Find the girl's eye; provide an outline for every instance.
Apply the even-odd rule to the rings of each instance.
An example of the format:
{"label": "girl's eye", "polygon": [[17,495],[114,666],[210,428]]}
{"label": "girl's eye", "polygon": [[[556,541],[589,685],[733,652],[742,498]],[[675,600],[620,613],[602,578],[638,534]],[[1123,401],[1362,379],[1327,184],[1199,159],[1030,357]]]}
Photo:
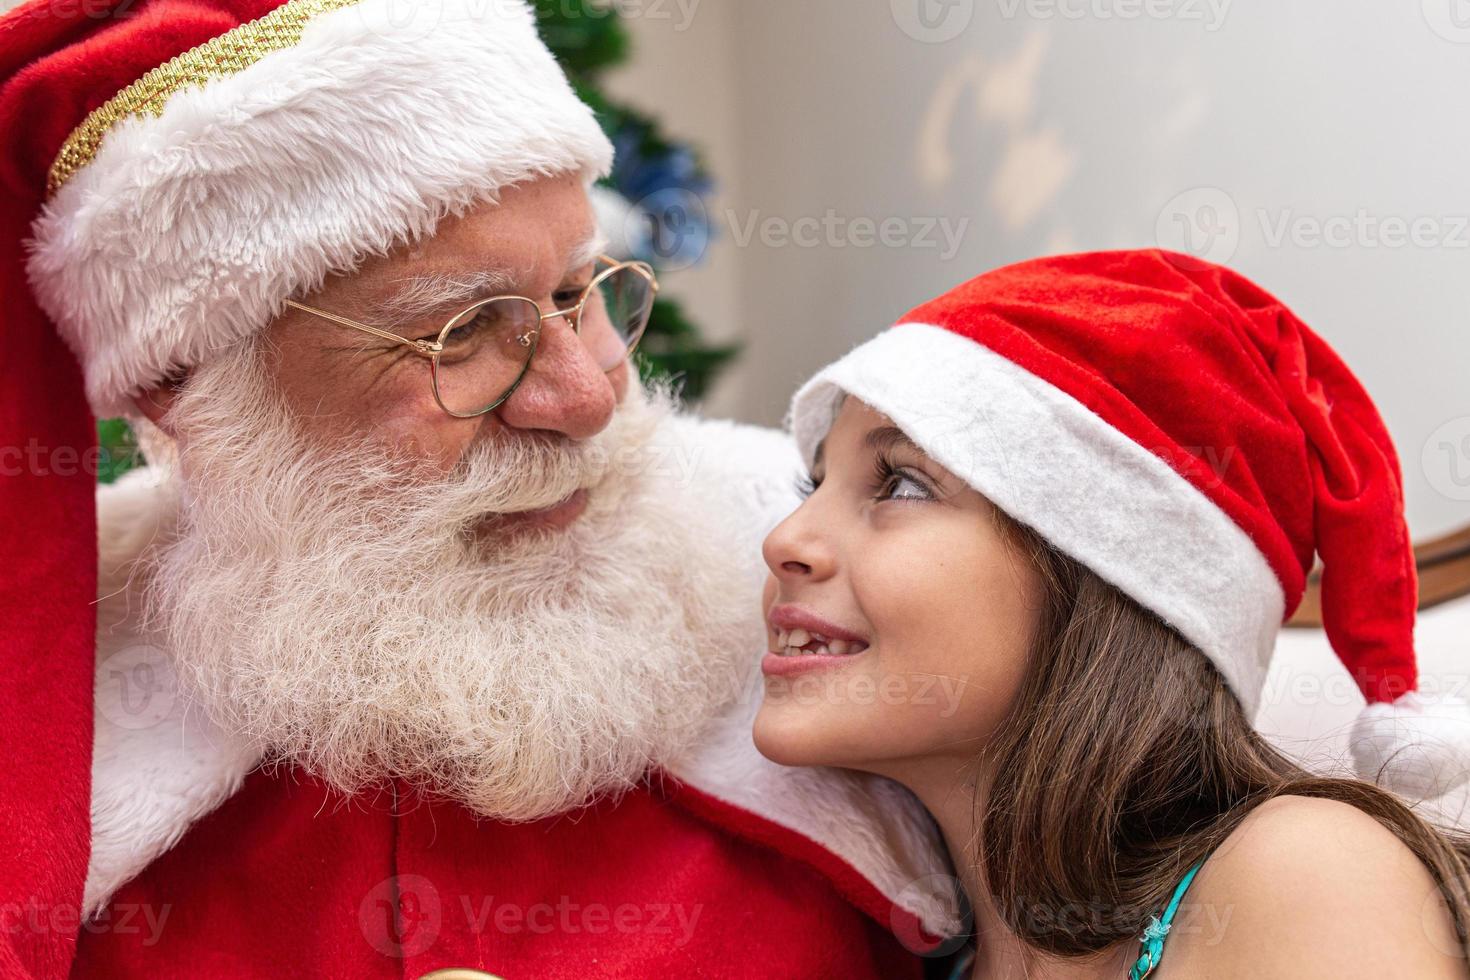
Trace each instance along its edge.
{"label": "girl's eye", "polygon": [[820,480],[810,475],[804,475],[797,478],[796,483],[796,490],[800,498],[804,500],[810,497],[820,485]]}
{"label": "girl's eye", "polygon": [[918,480],[901,472],[894,472],[889,476],[880,489],[878,496],[878,500],[927,500],[933,498],[933,494]]}

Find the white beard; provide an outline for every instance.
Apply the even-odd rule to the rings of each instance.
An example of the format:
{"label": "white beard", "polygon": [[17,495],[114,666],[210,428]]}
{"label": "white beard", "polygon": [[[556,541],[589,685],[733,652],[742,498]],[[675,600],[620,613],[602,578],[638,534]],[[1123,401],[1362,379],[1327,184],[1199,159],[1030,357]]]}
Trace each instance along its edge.
{"label": "white beard", "polygon": [[[297,763],[340,790],[352,793],[394,775],[495,818],[529,821],[635,785],[651,767],[667,765],[742,688],[758,653],[759,635],[749,635],[757,587],[722,521],[695,487],[681,486],[654,451],[672,409],[669,398],[633,387],[605,433],[582,444],[515,435],[474,448],[451,476],[426,480],[364,445],[328,453],[305,444],[250,347],[229,353],[200,370],[173,409],[182,478],[178,536],[160,547],[148,584],[147,617],[166,637],[186,690],[226,731],[255,741],[268,758]],[[474,540],[464,530],[485,515],[546,507],[580,487],[590,487],[589,509],[569,528]]]}

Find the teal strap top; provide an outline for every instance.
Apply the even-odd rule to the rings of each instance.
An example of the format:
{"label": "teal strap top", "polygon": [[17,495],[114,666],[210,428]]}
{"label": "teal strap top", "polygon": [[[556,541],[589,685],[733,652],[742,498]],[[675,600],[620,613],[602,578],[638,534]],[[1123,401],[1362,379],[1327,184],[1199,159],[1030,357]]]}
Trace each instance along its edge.
{"label": "teal strap top", "polygon": [[1129,980],[1142,980],[1154,971],[1162,957],[1164,941],[1171,926],[1173,918],[1183,897],[1203,863],[1202,858],[1183,877],[1162,914],[1151,918],[1141,938],[1143,949],[1139,958],[1130,971]]}
{"label": "teal strap top", "polygon": [[[1141,938],[1142,952],[1130,971],[1128,980],[1141,980],[1151,974],[1161,960],[1164,942],[1181,901],[1205,860],[1201,859],[1183,877],[1161,915],[1151,917]],[[965,980],[973,968],[975,953],[972,947],[962,955],[954,965],[949,980]]]}

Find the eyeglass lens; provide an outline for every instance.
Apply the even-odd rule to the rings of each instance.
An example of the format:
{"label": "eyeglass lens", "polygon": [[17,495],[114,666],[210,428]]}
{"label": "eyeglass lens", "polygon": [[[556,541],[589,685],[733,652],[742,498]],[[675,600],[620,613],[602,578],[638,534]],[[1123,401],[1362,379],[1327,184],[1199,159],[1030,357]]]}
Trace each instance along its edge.
{"label": "eyeglass lens", "polygon": [[[466,415],[478,413],[501,400],[520,378],[536,348],[540,327],[540,310],[528,299],[500,297],[486,300],[463,312],[439,339],[444,348],[435,365],[434,381],[441,404],[452,413]],[[613,370],[638,341],[647,324],[655,294],[649,277],[636,267],[624,266],[600,275],[589,292],[577,321],[578,335],[601,370]]]}

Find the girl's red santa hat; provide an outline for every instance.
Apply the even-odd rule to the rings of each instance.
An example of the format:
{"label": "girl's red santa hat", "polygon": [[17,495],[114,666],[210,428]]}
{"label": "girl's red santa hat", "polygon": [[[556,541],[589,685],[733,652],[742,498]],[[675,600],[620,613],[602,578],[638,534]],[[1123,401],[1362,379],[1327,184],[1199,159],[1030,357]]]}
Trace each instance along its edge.
{"label": "girl's red santa hat", "polygon": [[1315,556],[1322,560],[1322,609],[1327,638],[1368,702],[1353,730],[1352,750],[1361,774],[1418,797],[1437,795],[1470,776],[1470,709],[1457,697],[1431,697],[1419,691],[1413,633],[1417,600],[1416,569],[1403,513],[1402,478],[1394,446],[1367,392],[1330,347],[1269,293],[1229,269],[1151,249],[1042,258],[989,272],[912,311],[897,324],[819,373],[794,397],[791,424],[808,465],[847,394],[886,414],[926,452],[1001,508],[1166,621],[1211,660],[1249,714],[1260,707],[1278,627],[1300,603]]}

